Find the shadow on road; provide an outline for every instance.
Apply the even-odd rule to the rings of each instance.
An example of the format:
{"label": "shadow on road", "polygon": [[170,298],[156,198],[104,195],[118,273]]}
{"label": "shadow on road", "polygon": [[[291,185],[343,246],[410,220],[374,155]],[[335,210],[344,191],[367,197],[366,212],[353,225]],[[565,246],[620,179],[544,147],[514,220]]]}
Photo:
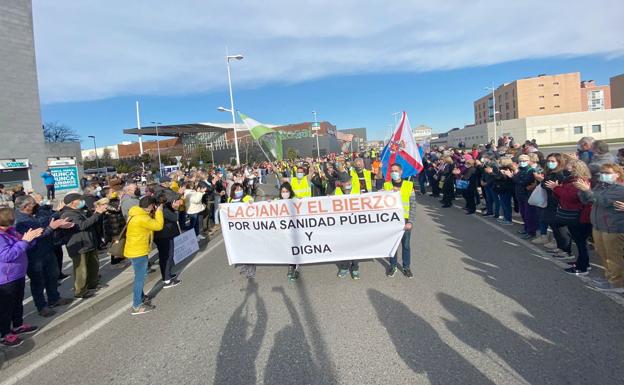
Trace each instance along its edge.
{"label": "shadow on road", "polygon": [[[248,280],[244,300],[236,309],[229,320],[223,334],[218,355],[214,384],[230,385],[235,384],[256,384],[257,377],[256,368],[256,361],[266,330],[268,316],[264,301],[258,294],[258,284],[253,280]],[[255,304],[251,303],[251,297],[255,297]],[[247,332],[251,328],[250,334]]]}
{"label": "shadow on road", "polygon": [[624,341],[624,329],[620,326],[624,310],[606,297],[583,287],[575,278],[563,272],[552,271],[558,267],[532,255],[532,251],[523,245],[513,246],[502,241],[507,237],[475,218],[465,216],[463,212],[453,209],[440,212],[436,201],[421,199],[420,203],[446,236],[450,247],[455,248],[466,256],[461,258],[466,270],[482,278],[491,288],[524,308],[511,314],[527,329],[522,333],[507,326],[494,316],[471,304],[449,295],[440,293],[436,296],[442,305],[457,320],[445,320],[448,328],[454,335],[468,345],[487,354],[493,352],[528,383],[580,383],[621,384],[624,377],[624,350],[618,348]]}
{"label": "shadow on road", "polygon": [[292,301],[286,294],[283,287],[276,287],[272,290],[281,294],[285,305],[291,318],[292,323],[284,327],[276,334],[273,347],[271,349],[264,375],[264,383],[268,385],[287,383],[298,384],[324,384],[320,379],[320,369],[316,364],[313,359],[310,346],[307,341],[304,329],[297,311]]}
{"label": "shadow on road", "polygon": [[[488,378],[440,338],[436,330],[420,317],[414,313],[404,304],[374,289],[368,289],[368,295],[380,321],[386,329],[400,357],[414,372],[426,375],[431,384],[494,384]],[[390,359],[388,365],[393,365]]]}

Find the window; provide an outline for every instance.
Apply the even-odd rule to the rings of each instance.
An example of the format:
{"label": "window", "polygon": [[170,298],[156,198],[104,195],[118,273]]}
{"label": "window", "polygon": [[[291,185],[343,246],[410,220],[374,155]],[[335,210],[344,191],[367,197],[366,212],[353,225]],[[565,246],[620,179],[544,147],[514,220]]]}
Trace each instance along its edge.
{"label": "window", "polygon": [[515,98],[512,102],[513,109],[514,108],[516,107],[516,103]]}
{"label": "window", "polygon": [[510,119],[510,113],[508,112],[506,112],[506,119]]}
{"label": "window", "polygon": [[545,110],[545,108],[546,107],[542,106],[538,108],[541,110]]}
{"label": "window", "polygon": [[574,126],[574,134],[576,135],[583,134],[583,126]]}
{"label": "window", "polygon": [[509,103],[507,102],[505,103],[505,107],[508,111],[510,107],[509,108]]}
{"label": "window", "polygon": [[539,134],[544,134],[548,131],[545,129],[540,129],[542,130],[537,130],[536,133]]}
{"label": "window", "polygon": [[508,98],[508,92],[505,92],[505,100],[509,99]]}
{"label": "window", "polygon": [[554,108],[560,108],[560,105],[555,105]]}
{"label": "window", "polygon": [[553,82],[553,85],[559,85],[559,82]]}
{"label": "window", "polygon": [[542,99],[544,98],[544,95],[540,95],[539,98]]}
{"label": "window", "polygon": [[559,93],[555,93],[553,96],[557,97],[561,95]]}
{"label": "window", "polygon": [[555,129],[555,131],[560,132],[565,131],[565,127],[559,127]]}
{"label": "window", "polygon": [[593,125],[592,126],[592,133],[600,133],[601,131],[601,125],[599,124],[595,124]]}
{"label": "window", "polygon": [[595,90],[593,91],[589,91],[587,95],[588,97],[588,110],[591,111],[603,110],[605,109],[604,98],[604,94],[603,90]]}
{"label": "window", "polygon": [[544,87],[544,84],[538,84],[538,87]]}

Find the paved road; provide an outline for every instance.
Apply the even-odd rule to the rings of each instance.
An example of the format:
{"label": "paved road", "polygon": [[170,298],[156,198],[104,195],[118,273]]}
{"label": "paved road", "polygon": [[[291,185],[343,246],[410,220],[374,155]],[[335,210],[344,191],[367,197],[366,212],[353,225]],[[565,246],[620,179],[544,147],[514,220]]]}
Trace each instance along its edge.
{"label": "paved road", "polygon": [[386,262],[374,260],[361,263],[362,280],[337,279],[335,264],[304,266],[299,283],[287,283],[285,266],[259,267],[256,280],[245,280],[227,263],[222,239],[217,237],[181,272],[182,285],[161,291],[154,300],[157,310],[140,318],[129,315],[130,296],[111,308],[109,315],[103,314],[60,339],[56,345],[39,348],[27,360],[3,371],[1,380],[14,381],[16,372],[22,377],[17,384],[103,384],[461,384],[621,384],[624,377],[624,337],[622,296],[612,298],[589,289],[581,279],[563,274],[559,266],[512,235],[514,227],[502,229],[490,221],[452,209],[441,211],[436,199],[421,196],[416,225],[412,238],[414,279],[384,277]]}

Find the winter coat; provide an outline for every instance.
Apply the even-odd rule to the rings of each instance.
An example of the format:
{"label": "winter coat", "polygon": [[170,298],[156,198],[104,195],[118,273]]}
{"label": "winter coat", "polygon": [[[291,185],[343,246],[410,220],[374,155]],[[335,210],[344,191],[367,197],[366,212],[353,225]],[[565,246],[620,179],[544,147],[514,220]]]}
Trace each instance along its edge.
{"label": "winter coat", "polygon": [[184,195],[185,205],[187,210],[187,214],[191,215],[192,214],[197,214],[202,212],[206,209],[203,203],[202,204],[203,193],[192,190],[186,190]]}
{"label": "winter coat", "polygon": [[130,208],[126,236],[126,241],[124,251],[124,256],[128,258],[134,258],[147,256],[151,249],[151,244],[154,231],[159,231],[163,229],[164,221],[163,211],[157,210],[154,219],[145,210],[138,206]]}
{"label": "winter coat", "polygon": [[624,213],[615,210],[613,203],[616,201],[624,201],[624,185],[620,184],[613,184],[599,183],[594,189],[589,191],[580,193],[580,199],[586,203],[590,202],[593,203],[592,209],[590,215],[590,219],[592,224],[596,230],[608,233],[624,233]]}
{"label": "winter coat", "polygon": [[108,209],[104,214],[103,221],[104,235],[106,242],[110,242],[115,237],[121,234],[122,230],[125,225],[125,220],[120,208],[120,203],[118,199],[114,199],[109,202]]}
{"label": "winter coat", "polygon": [[0,231],[0,285],[15,281],[24,277],[27,271],[28,263],[27,250],[34,244],[21,240],[22,236],[12,227],[4,231]]}
{"label": "winter coat", "polygon": [[54,230],[48,227],[51,217],[36,218],[17,210],[15,212],[15,228],[18,233],[24,234],[30,229],[44,228],[44,232],[37,240],[36,244],[28,250],[27,254],[30,262],[41,261],[54,256],[54,243],[53,245]]}
{"label": "winter coat", "polygon": [[83,210],[74,209],[66,205],[61,211],[61,218],[70,220],[75,225],[70,229],[66,229],[62,231],[68,233],[66,248],[70,256],[77,256],[81,254],[96,250],[99,244],[97,228],[100,218],[100,214],[94,213],[90,217],[87,211]]}
{"label": "winter coat", "polygon": [[509,167],[502,167],[498,169],[494,175],[494,191],[498,194],[513,194],[514,190],[514,183],[512,179],[513,178],[509,178],[501,173],[501,170],[507,170],[513,172],[513,170]]}
{"label": "winter coat", "polygon": [[47,186],[56,184],[55,183],[55,179],[53,175],[49,174],[46,172],[45,172],[41,174],[41,179],[42,177],[44,184]]}
{"label": "winter coat", "polygon": [[513,176],[512,179],[514,183],[514,189],[517,199],[524,202],[528,201],[531,192],[526,188],[530,185],[535,181],[533,174],[534,170],[529,166],[525,167],[521,167],[518,172],[518,173]]}
{"label": "winter coat", "polygon": [[547,195],[547,206],[539,211],[540,215],[540,220],[547,224],[553,224],[557,222],[557,220],[555,216],[558,205],[558,200],[553,194],[552,190],[545,187],[545,182],[550,181],[554,181],[562,183],[566,178],[562,172],[552,172],[544,175],[544,180],[540,184],[542,188],[546,191]]}
{"label": "winter coat", "polygon": [[617,163],[614,156],[610,153],[602,154],[596,154],[594,153],[588,166],[591,172],[592,176],[592,186],[594,186],[598,183],[599,179],[600,169],[603,164],[613,163]]}
{"label": "winter coat", "polygon": [[553,189],[553,195],[557,200],[560,207],[565,210],[576,211],[580,211],[580,216],[579,223],[590,223],[590,214],[591,206],[580,200],[579,193],[580,191],[573,185],[577,178],[571,177],[565,180],[562,184]]}
{"label": "winter coat", "polygon": [[139,206],[139,201],[138,197],[134,196],[127,195],[123,195],[120,200],[120,207],[124,218],[128,218],[128,214],[130,209],[135,206]]}
{"label": "winter coat", "polygon": [[164,222],[162,230],[154,232],[154,239],[170,239],[174,238],[180,234],[180,228],[178,222],[178,215],[176,211],[171,207],[170,202],[163,206],[163,212]]}

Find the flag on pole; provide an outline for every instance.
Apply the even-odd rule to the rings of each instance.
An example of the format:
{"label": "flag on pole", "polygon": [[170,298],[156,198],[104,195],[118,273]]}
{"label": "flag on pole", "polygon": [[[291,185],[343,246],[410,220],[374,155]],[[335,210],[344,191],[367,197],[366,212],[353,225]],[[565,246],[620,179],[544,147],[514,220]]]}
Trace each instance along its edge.
{"label": "flag on pole", "polygon": [[390,181],[390,174],[389,170],[392,164],[397,163],[403,167],[402,177],[406,178],[417,175],[423,170],[421,153],[414,139],[406,112],[404,111],[400,120],[391,137],[389,142],[383,150],[381,155],[382,171],[386,181]]}
{"label": "flag on pole", "polygon": [[282,140],[281,136],[278,132],[239,112],[238,113],[240,117],[254,139],[257,140],[262,149],[267,151],[277,160],[282,160],[283,156],[282,149]]}

